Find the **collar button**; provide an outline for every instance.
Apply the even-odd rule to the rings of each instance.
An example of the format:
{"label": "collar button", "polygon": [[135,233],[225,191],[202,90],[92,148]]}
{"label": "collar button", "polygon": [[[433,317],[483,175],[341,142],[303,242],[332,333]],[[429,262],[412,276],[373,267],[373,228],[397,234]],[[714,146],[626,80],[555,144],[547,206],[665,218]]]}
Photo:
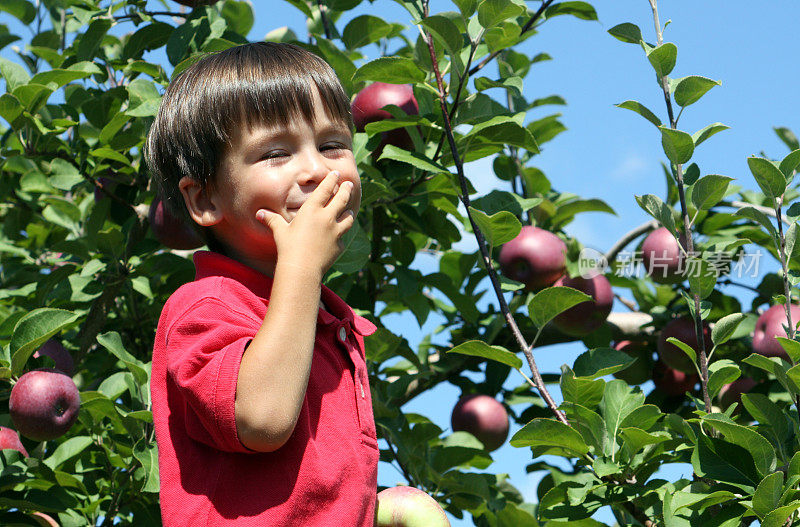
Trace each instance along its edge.
{"label": "collar button", "polygon": [[347,332],[344,326],[342,326],[341,328],[340,326],[338,333],[338,337],[341,342],[345,342],[347,337]]}

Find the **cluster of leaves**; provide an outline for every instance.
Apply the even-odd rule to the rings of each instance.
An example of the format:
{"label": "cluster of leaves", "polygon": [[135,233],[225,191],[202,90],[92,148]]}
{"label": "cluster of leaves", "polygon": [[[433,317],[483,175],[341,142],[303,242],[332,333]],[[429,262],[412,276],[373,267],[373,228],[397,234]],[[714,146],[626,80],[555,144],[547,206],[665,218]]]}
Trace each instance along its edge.
{"label": "cluster of leaves", "polygon": [[[533,65],[551,57],[515,51],[549,19],[563,14],[596,21],[595,9],[581,1],[454,0],[454,10],[431,14],[422,0],[395,0],[409,12],[408,26],[364,13],[338,25],[343,15],[362,8],[362,0],[286,0],[307,17],[307,43],[286,27],[272,31],[266,39],[301,44],[331,63],[351,96],[372,81],[413,84],[419,115],[393,108],[394,119],[373,123],[355,137],[355,154],[363,180],[363,210],[326,282],[358,310],[373,317],[380,329],[366,341],[376,425],[387,446],[380,458],[399,467],[409,483],[426,490],[457,518],[469,514],[479,526],[598,524],[590,515],[609,504],[622,525],[653,521],[675,525],[729,525],[754,515],[768,525],[800,508],[797,412],[789,407],[800,392],[799,373],[779,360],[750,355],[746,339],[756,319],[751,311],[777,294],[788,300],[783,275],[796,287],[797,263],[791,259],[798,216],[796,206],[788,207],[788,232],[777,231],[762,209],[797,198],[790,179],[798,163],[797,141],[787,129],[779,132],[793,152],[779,164],[758,157],[749,162],[763,194],[740,189],[725,176],[705,175],[690,160],[695,147],[726,127],[716,122],[692,135],[678,130],[673,117],[668,125],[635,100],[619,104],[643,116],[660,130],[667,160],[668,196],[640,196],[642,207],[677,235],[675,204],[682,184],[694,230],[704,236],[701,254],[740,249],[747,239],[785,260],[784,274],[765,276],[757,304],[746,310],[721,290],[718,276],[681,286],[654,286],[645,278],[610,277],[614,286],[630,289],[641,311],[651,314],[657,327],[677,312],[687,295],[702,295],[701,316],[715,324],[709,384],[710,396],[743,373],[763,380],[758,392],[743,396],[743,412],[708,413],[697,398],[669,398],[603,378],[631,365],[631,358],[608,347],[616,335],[609,325],[584,340],[589,350],[559,374],[544,374],[544,382],[560,384],[566,422],[557,419],[527,383],[504,389],[511,370],[523,368],[505,314],[486,304],[489,270],[480,251],[462,252],[453,246],[476,225],[493,253],[529,222],[558,234],[579,212],[614,212],[606,203],[554,189],[544,173],[530,164],[544,144],[566,129],[558,113],[539,115],[548,106],[565,104],[557,94],[527,100],[522,86]],[[48,364],[31,353],[50,337],[58,337],[75,356],[82,405],[78,422],[63,439],[29,445],[30,459],[4,450],[0,463],[0,522],[18,521],[33,510],[55,514],[62,525],[110,524],[159,525],[157,456],[149,398],[149,364],[156,321],[166,297],[194,274],[189,254],[164,249],[147,230],[147,209],[154,196],[140,150],[167,83],[201,55],[246,42],[255,18],[250,3],[232,0],[167,14],[148,10],[143,0],[127,0],[104,7],[99,0],[0,1],[0,8],[34,31],[12,60],[0,57],[5,92],[0,97],[0,344],[0,425],[10,425],[5,405],[12,383],[25,371]],[[425,416],[402,412],[403,404],[444,382],[501,399],[521,428],[510,444],[531,450],[530,471],[545,471],[538,504],[527,503],[504,475],[491,473],[492,458],[469,433],[447,433]],[[548,329],[551,318],[586,297],[564,287],[523,295],[520,285],[503,279],[503,290],[514,292],[508,307],[522,334],[540,346],[569,339]],[[717,82],[698,76],[669,80],[678,53],[675,44],[648,45],[632,23],[610,30],[617,39],[642,45],[662,84],[682,109],[698,101]],[[431,334],[416,348],[384,327],[385,316],[410,311],[421,327],[433,313],[443,321],[434,333],[448,333],[452,346],[435,345]],[[498,184],[511,186],[465,202],[475,190],[460,175],[463,163],[491,156]],[[415,142],[412,152],[388,145],[377,160],[372,154],[385,131],[405,126]],[[652,477],[666,463],[691,463],[696,479],[670,482]],[[427,273],[414,264],[421,253],[435,253],[439,269]],[[0,25],[0,47],[22,40]],[[752,207],[726,213],[735,195]],[[570,468],[535,459],[545,455],[562,457]],[[798,362],[797,344],[786,340],[787,352]],[[496,79],[486,75],[485,66],[497,66]],[[572,258],[581,242],[568,240]]]}

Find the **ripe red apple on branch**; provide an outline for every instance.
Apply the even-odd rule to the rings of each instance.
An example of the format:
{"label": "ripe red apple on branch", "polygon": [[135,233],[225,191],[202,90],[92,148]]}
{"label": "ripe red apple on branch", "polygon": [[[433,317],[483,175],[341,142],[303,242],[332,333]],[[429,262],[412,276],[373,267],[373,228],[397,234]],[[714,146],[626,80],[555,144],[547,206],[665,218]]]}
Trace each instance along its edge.
{"label": "ripe red apple on branch", "polygon": [[564,276],[555,282],[554,286],[564,286],[576,289],[592,297],[592,300],[579,303],[563,312],[553,319],[553,324],[559,331],[572,336],[586,336],[601,327],[611,311],[614,299],[612,288],[607,278],[602,275],[597,275],[591,278],[576,277],[572,278]]}
{"label": "ripe red apple on branch", "polygon": [[[672,284],[681,282],[686,278],[683,274],[685,257],[678,242],[670,231],[664,226],[651,232],[645,239],[642,245],[642,261],[646,272],[655,282],[665,284]],[[685,235],[681,234],[681,244],[685,249],[686,245]]]}
{"label": "ripe red apple on branch", "polygon": [[674,397],[683,396],[687,391],[692,392],[696,385],[700,380],[698,375],[694,374],[688,374],[679,370],[674,369],[665,364],[662,360],[658,360],[653,369],[653,381],[656,389],[669,396]]}
{"label": "ripe red apple on branch", "polygon": [[470,394],[462,397],[454,407],[451,416],[451,426],[454,431],[465,431],[476,437],[484,446],[486,450],[490,452],[496,450],[503,445],[507,437],[509,429],[509,423],[508,414],[504,406],[494,398],[487,395],[477,394]]}
{"label": "ripe red apple on branch", "polygon": [[[690,317],[683,317],[672,320],[662,329],[657,346],[658,354],[661,360],[672,368],[691,374],[697,373],[694,364],[684,351],[666,340],[672,337],[690,346],[699,357],[700,347],[696,336],[694,319]],[[706,352],[710,351],[712,344],[710,327],[703,321],[703,335]]]}
{"label": "ripe red apple on branch", "polygon": [[181,250],[189,250],[201,247],[204,243],[195,231],[172,213],[164,205],[160,197],[156,196],[151,204],[148,215],[150,227],[154,234],[161,244],[172,249]]}
{"label": "ripe red apple on branch", "polygon": [[[351,103],[351,108],[354,124],[358,132],[364,132],[366,124],[393,118],[391,113],[382,108],[388,105],[396,105],[409,115],[418,115],[419,107],[410,84],[391,84],[380,82],[374,82],[359,92]],[[381,143],[373,154],[375,158],[379,157],[385,145],[393,145],[406,150],[413,150],[413,142],[406,128],[398,128],[383,133]]]}
{"label": "ripe red apple on branch", "polygon": [[506,277],[524,284],[526,291],[534,291],[551,285],[564,274],[566,267],[566,258],[567,248],[565,243],[553,233],[537,227],[529,226],[523,226],[518,235],[502,246],[498,259],[501,271]]}
{"label": "ripe red apple on branch", "polygon": [[18,433],[11,428],[0,426],[0,450],[9,449],[18,450],[25,458],[30,456],[22,443]]}
{"label": "ripe red apple on branch", "polygon": [[653,347],[646,342],[638,342],[627,340],[623,340],[614,345],[615,350],[622,351],[637,360],[624,370],[613,373],[614,377],[625,381],[631,385],[636,385],[644,383],[652,378],[654,362],[653,357]]}
{"label": "ripe red apple on branch", "polygon": [[375,527],[450,527],[450,523],[444,511],[437,501],[426,493],[414,487],[406,486],[398,486],[385,489],[377,494],[376,514]]}
{"label": "ripe red apple on branch", "polygon": [[[787,333],[783,326],[788,326],[788,322],[784,305],[776,304],[768,309],[758,317],[755,327],[752,342],[752,347],[754,352],[768,357],[781,357],[787,360],[789,359],[788,355],[775,337],[787,337]],[[792,322],[795,326],[800,322],[800,306],[793,304],[790,307]]]}
{"label": "ripe red apple on branch", "polygon": [[734,381],[723,386],[719,392],[719,401],[721,409],[726,409],[734,403],[741,403],[742,394],[747,393],[757,386],[758,382],[750,377],[740,377]]}
{"label": "ripe red apple on branch", "polygon": [[21,376],[12,388],[9,400],[9,412],[12,420],[19,433],[31,439],[39,441],[54,439],[64,435],[72,426],[77,418],[80,405],[79,391],[71,378],[58,370],[50,369],[41,369],[27,372]]}

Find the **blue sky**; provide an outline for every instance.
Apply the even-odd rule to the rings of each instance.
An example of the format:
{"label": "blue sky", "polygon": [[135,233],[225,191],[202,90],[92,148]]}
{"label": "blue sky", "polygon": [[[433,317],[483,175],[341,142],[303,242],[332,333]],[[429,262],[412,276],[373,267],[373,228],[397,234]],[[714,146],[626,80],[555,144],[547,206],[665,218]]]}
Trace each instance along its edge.
{"label": "blue sky", "polygon": [[[639,100],[666,121],[664,102],[653,72],[640,47],[614,40],[606,30],[625,21],[639,25],[648,41],[655,42],[652,15],[648,0],[593,1],[600,22],[588,22],[560,16],[544,24],[538,34],[516,49],[531,55],[546,51],[554,60],[534,65],[523,87],[528,98],[559,94],[568,101],[565,107],[547,107],[531,112],[531,119],[559,111],[568,130],[546,145],[532,164],[542,169],[557,190],[604,200],[616,210],[617,216],[590,212],[582,215],[565,230],[589,247],[607,250],[621,235],[648,219],[635,203],[634,195],[650,193],[664,196],[665,186],[660,164],[663,159],[658,131],[636,114],[613,106],[628,99]],[[678,61],[672,76],[701,75],[723,82],[682,114],[680,128],[691,133],[711,123],[721,122],[732,128],[703,143],[694,156],[703,174],[720,174],[736,178],[735,183],[749,189],[757,189],[746,165],[746,156],[763,153],[777,159],[789,152],[772,131],[772,126],[785,126],[800,134],[800,77],[797,66],[797,21],[800,17],[800,3],[795,0],[773,0],[755,3],[742,0],[660,1],[660,21],[672,20],[663,37],[678,46]],[[304,16],[287,2],[255,2],[256,22],[249,39],[258,40],[275,28],[288,25],[301,37],[306,34]],[[506,445],[493,454],[492,472],[510,474],[511,482],[533,502],[539,475],[527,475],[524,468],[531,460],[529,452]],[[457,388],[444,385],[408,404],[404,410],[422,412],[447,431],[451,409],[460,394]],[[556,372],[562,363],[571,363],[584,348],[579,343],[538,349],[535,357],[542,372]],[[366,12],[410,26],[410,17],[396,2],[377,0],[363,6],[337,23],[340,30],[349,19]],[[492,176],[491,159],[468,164],[467,175],[481,194],[503,185]],[[393,330],[416,343],[422,334],[411,316],[394,316],[386,320]],[[390,465],[381,462],[378,482],[385,486],[405,481],[401,474]],[[431,13],[457,9],[449,2],[433,1]],[[516,386],[524,380],[513,372],[507,386]],[[366,49],[372,59],[381,53],[376,45]],[[596,518],[614,523],[607,511],[601,511]],[[732,290],[747,306],[751,296]],[[473,240],[464,240],[463,250],[475,250]],[[471,520],[453,520],[453,526],[472,525]],[[434,262],[421,260],[415,264],[428,269]],[[156,11],[164,7],[153,0],[148,5]],[[166,2],[173,11],[179,7],[173,2]],[[678,474],[681,468],[673,468],[666,473]],[[8,48],[1,55],[13,58]],[[493,67],[482,74],[495,75]],[[128,23],[121,31],[134,29]],[[423,328],[428,332],[435,321]],[[534,9],[539,2],[528,2]]]}

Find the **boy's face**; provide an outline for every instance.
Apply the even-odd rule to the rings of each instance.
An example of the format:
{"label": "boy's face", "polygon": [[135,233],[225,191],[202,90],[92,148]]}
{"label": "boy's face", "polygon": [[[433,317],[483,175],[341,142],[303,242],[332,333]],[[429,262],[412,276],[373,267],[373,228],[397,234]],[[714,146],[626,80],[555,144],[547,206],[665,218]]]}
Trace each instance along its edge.
{"label": "boy's face", "polygon": [[360,205],[361,185],[352,150],[352,136],[346,125],[330,119],[325,111],[318,93],[315,93],[315,122],[311,124],[301,117],[292,120],[287,128],[270,128],[259,126],[253,129],[242,128],[224,155],[214,188],[207,189],[216,205],[220,209],[221,221],[212,227],[215,235],[237,259],[250,266],[266,272],[273,271],[277,257],[275,243],[270,230],[255,218],[258,209],[266,209],[281,215],[287,222],[291,222],[300,207],[329,172],[336,170],[339,174],[339,185],[348,180],[354,184],[349,206],[355,215]]}

